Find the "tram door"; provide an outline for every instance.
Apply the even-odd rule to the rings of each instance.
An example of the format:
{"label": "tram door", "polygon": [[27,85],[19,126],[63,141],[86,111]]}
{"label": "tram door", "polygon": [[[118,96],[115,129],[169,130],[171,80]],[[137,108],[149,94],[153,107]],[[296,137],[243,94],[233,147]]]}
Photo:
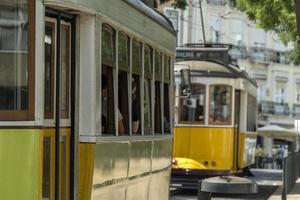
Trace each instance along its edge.
{"label": "tram door", "polygon": [[240,132],[239,134],[240,128],[240,94],[240,90],[235,90],[235,94],[234,115],[234,150],[234,166],[235,170],[238,170],[239,162],[239,148]]}
{"label": "tram door", "polygon": [[45,121],[53,122],[48,124],[49,127],[52,131],[54,142],[52,141],[53,149],[50,162],[51,170],[47,188],[44,183],[45,176],[47,175],[45,164],[43,167],[43,192],[42,190],[43,199],[56,200],[69,200],[71,195],[70,188],[71,180],[70,176],[72,167],[71,163],[73,152],[71,149],[73,145],[71,145],[72,137],[72,113],[71,98],[73,89],[71,56],[71,35],[72,26],[70,22],[57,18],[53,18],[47,17],[45,23],[45,88],[45,97],[44,101]]}

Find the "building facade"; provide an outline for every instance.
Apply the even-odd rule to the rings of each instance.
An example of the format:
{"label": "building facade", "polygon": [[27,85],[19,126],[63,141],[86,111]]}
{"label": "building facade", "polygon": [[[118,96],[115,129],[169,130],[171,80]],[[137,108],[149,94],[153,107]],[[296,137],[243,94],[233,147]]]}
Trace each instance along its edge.
{"label": "building facade", "polygon": [[[235,45],[231,52],[232,57],[236,58],[240,67],[248,72],[258,83],[257,95],[259,103],[259,117],[258,115],[259,126],[270,124],[276,124],[288,128],[293,128],[295,119],[300,118],[300,67],[291,63],[288,57],[288,52],[291,48],[291,45],[284,45],[274,33],[268,32],[258,28],[255,23],[251,21],[242,13],[238,11],[226,0],[202,0],[202,7],[205,37],[207,43],[223,43]],[[177,32],[177,46],[181,46],[187,43],[203,43],[204,41],[200,11],[199,0],[188,0],[188,6],[185,10],[175,9],[172,6],[173,1],[160,5],[158,9],[169,18]]]}

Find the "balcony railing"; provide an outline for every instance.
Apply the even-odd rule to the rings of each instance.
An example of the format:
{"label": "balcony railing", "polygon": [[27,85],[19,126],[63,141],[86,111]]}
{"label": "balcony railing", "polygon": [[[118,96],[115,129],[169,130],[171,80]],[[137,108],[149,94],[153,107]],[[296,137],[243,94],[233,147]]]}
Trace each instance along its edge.
{"label": "balcony railing", "polygon": [[[263,101],[259,102],[259,113],[263,114],[276,115],[283,115],[288,116],[290,113],[290,111],[288,103],[280,103],[268,101]],[[300,115],[300,106],[299,108],[299,117]]]}
{"label": "balcony railing", "polygon": [[208,2],[206,3],[217,5],[221,5],[222,6],[226,5],[226,0],[205,0]]}
{"label": "balcony railing", "polygon": [[286,103],[274,103],[275,113],[275,114],[280,115],[289,115],[290,111],[289,113],[289,105]]}
{"label": "balcony railing", "polygon": [[300,117],[300,104],[294,104],[293,109],[293,113],[294,117]]}
{"label": "balcony railing", "polygon": [[284,64],[289,64],[290,62],[290,61],[286,52],[281,52],[269,49],[267,49],[263,47],[250,47],[248,52],[248,56],[250,60],[250,61],[254,62],[263,63],[268,63],[270,62]]}
{"label": "balcony railing", "polygon": [[266,101],[263,101],[259,102],[259,113],[266,114],[273,114],[275,113],[274,102]]}

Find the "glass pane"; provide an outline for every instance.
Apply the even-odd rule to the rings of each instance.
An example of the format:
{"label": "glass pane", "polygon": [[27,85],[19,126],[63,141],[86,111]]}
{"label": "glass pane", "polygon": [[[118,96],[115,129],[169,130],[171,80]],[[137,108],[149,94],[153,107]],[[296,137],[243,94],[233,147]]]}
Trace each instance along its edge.
{"label": "glass pane", "polygon": [[161,80],[162,78],[162,54],[160,52],[156,51],[155,54],[155,79],[157,80]]}
{"label": "glass pane", "polygon": [[128,101],[128,85],[127,72],[121,71],[119,71],[119,79],[118,83],[119,85],[118,90],[118,95],[119,117],[119,128],[118,126],[119,135],[123,135],[125,134],[129,135],[129,120]]}
{"label": "glass pane", "polygon": [[61,31],[61,114],[62,118],[66,119],[69,118],[69,95],[70,87],[69,89],[70,83],[69,85],[70,78],[69,80],[70,74],[70,42],[69,44],[70,38],[70,30],[69,26],[63,25],[62,24]]}
{"label": "glass pane", "polygon": [[142,57],[141,50],[141,44],[139,42],[135,41],[133,41],[132,52],[132,69],[133,73],[137,74],[141,74],[141,55]]}
{"label": "glass pane", "polygon": [[171,132],[170,127],[170,106],[169,101],[170,103],[169,92],[169,84],[164,84],[164,133],[169,133]]}
{"label": "glass pane", "polygon": [[150,79],[146,78],[144,80],[144,133],[147,134],[152,134],[152,126],[151,103],[151,83]]}
{"label": "glass pane", "polygon": [[114,106],[114,94],[113,73],[113,68],[103,65],[102,66],[102,112],[101,110],[102,114],[101,113],[102,119],[102,134],[107,134],[114,135],[115,133],[115,127]]}
{"label": "glass pane", "polygon": [[[205,85],[192,83],[192,90],[191,95],[186,98],[184,98],[184,97],[180,99],[180,110],[179,108],[180,114],[180,121],[183,123],[187,123],[185,122],[192,123],[198,123],[203,124],[205,119],[205,98],[206,90]],[[181,91],[181,96],[183,93],[183,91]]]}
{"label": "glass pane", "polygon": [[148,46],[146,44],[145,48],[144,57],[144,61],[145,75],[151,78],[152,72],[152,49]]}
{"label": "glass pane", "polygon": [[155,119],[155,133],[157,134],[161,134],[162,132],[162,125],[161,116],[162,112],[161,105],[161,96],[160,92],[161,92],[160,86],[160,82],[157,82],[156,80],[155,85],[155,117],[154,115]]}
{"label": "glass pane", "polygon": [[114,33],[112,29],[106,26],[103,26],[102,33],[102,44],[101,48],[102,54],[102,62],[110,66],[114,66]]}
{"label": "glass pane", "polygon": [[214,86],[210,86],[210,111],[209,120],[211,124],[230,124],[231,122],[231,87],[229,86],[220,85],[216,85]]}
{"label": "glass pane", "polygon": [[134,134],[138,134],[142,133],[140,131],[141,113],[140,96],[140,76],[136,75],[132,75],[132,133]]}
{"label": "glass pane", "polygon": [[118,47],[118,60],[119,68],[122,69],[129,71],[129,38],[125,35],[121,33],[119,34]]}
{"label": "glass pane", "polygon": [[22,111],[28,109],[28,26],[28,1],[24,0],[25,1],[1,1],[0,4],[0,70],[0,110],[11,110]]}
{"label": "glass pane", "polygon": [[42,180],[43,178],[42,187],[42,196],[43,200],[50,200],[51,190],[51,151],[51,139],[50,137],[46,137],[44,138],[43,147],[43,175]]}
{"label": "glass pane", "polygon": [[52,23],[46,23],[45,32],[45,56],[44,60],[45,64],[45,70],[44,101],[44,107],[45,117],[46,119],[53,118],[54,106],[54,57],[55,39],[54,34],[55,36],[55,30],[54,26],[56,26]]}

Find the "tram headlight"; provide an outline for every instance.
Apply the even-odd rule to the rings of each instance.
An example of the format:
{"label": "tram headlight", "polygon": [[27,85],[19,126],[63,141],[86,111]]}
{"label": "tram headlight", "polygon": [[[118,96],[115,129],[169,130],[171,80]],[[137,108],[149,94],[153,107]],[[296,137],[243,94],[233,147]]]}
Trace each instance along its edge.
{"label": "tram headlight", "polygon": [[172,165],[177,165],[178,164],[176,159],[173,159],[172,161]]}

